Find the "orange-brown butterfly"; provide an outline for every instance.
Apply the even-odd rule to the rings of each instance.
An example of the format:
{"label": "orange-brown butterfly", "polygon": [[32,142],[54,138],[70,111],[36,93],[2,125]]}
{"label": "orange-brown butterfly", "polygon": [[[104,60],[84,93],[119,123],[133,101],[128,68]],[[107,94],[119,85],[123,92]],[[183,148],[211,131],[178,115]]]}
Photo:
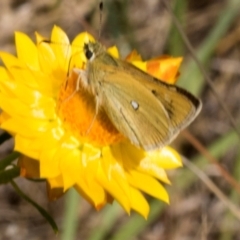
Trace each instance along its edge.
{"label": "orange-brown butterfly", "polygon": [[79,74],[78,84],[82,84],[93,96],[96,102],[96,109],[103,108],[109,118],[117,129],[135,145],[146,150],[151,150],[163,147],[168,144],[176,137],[180,130],[186,127],[193,121],[200,111],[201,107],[201,102],[190,93],[183,89],[174,85],[168,84],[153,77],[129,63],[113,57],[106,50],[99,42],[87,42],[84,47],[84,52],[87,60],[86,70],[73,69]]}

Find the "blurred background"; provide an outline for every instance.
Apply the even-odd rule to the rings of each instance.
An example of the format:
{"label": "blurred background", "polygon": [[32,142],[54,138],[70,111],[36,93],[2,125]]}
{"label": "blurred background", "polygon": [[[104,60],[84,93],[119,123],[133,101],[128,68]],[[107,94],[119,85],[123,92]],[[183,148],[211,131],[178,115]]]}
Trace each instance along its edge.
{"label": "blurred background", "polygon": [[[117,45],[123,58],[134,48],[146,59],[165,54],[184,57],[179,84],[201,98],[203,103],[203,108],[199,116],[186,132],[180,135],[172,145],[184,156],[189,160],[183,168],[175,171],[168,171],[173,186],[167,186],[171,202],[170,206],[148,197],[151,207],[151,211],[147,221],[133,212],[129,217],[116,203],[97,212],[83,199],[73,191],[55,202],[48,202],[44,183],[35,183],[19,178],[17,182],[23,191],[30,196],[50,213],[58,224],[60,231],[56,237],[50,226],[34,207],[18,196],[10,185],[0,186],[0,240],[84,239],[91,240],[111,239],[156,240],[182,240],[203,239],[240,240],[239,182],[240,176],[240,164],[239,137],[231,125],[230,116],[221,106],[220,101],[224,101],[228,110],[239,126],[240,102],[240,0],[167,0],[172,10],[174,15],[182,26],[183,34],[195,49],[195,53],[208,75],[211,79],[218,97],[216,98],[192,57],[189,48],[183,40],[162,0],[105,0],[102,15],[102,23],[100,24],[99,0],[1,0],[0,5],[0,50],[15,54],[14,39],[14,31],[20,31],[25,33],[35,40],[34,31],[39,32],[42,36],[50,37],[51,30],[55,24],[62,28],[68,35],[71,40],[80,32],[87,31],[98,38],[99,29],[101,29],[100,41],[106,46]],[[13,145],[13,140],[9,139],[0,146],[0,158],[12,151]],[[70,211],[67,206],[73,206],[74,212]],[[224,195],[219,194],[220,190]],[[211,183],[215,184],[213,188]]]}

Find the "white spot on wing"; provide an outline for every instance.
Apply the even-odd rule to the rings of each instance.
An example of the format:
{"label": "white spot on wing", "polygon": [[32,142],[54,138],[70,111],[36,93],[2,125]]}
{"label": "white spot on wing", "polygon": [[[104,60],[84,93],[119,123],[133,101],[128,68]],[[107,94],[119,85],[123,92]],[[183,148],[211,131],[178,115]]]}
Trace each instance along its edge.
{"label": "white spot on wing", "polygon": [[137,110],[139,108],[139,104],[135,101],[133,100],[132,99],[131,104],[134,110]]}

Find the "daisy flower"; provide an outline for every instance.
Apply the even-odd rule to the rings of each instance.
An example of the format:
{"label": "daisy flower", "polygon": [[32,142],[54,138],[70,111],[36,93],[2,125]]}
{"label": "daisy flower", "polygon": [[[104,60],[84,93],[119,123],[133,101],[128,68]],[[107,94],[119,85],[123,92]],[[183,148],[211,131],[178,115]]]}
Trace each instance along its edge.
{"label": "daisy flower", "polygon": [[[19,32],[15,33],[17,57],[4,52],[0,52],[4,67],[0,67],[0,104],[2,111],[0,118],[1,128],[11,133],[15,140],[15,150],[23,154],[18,161],[22,177],[46,179],[49,199],[53,200],[58,198],[73,186],[83,197],[97,209],[101,209],[106,203],[110,203],[115,200],[129,213],[133,209],[146,218],[149,212],[149,205],[145,198],[145,193],[153,197],[168,203],[169,198],[163,184],[170,184],[165,170],[181,167],[181,158],[175,150],[167,146],[159,150],[148,152],[135,147],[119,133],[103,111],[99,112],[91,127],[91,131],[86,134],[94,117],[94,100],[82,87],[76,92],[77,73],[71,70],[75,68],[84,69],[86,65],[86,59],[82,50],[85,42],[94,41],[93,37],[86,33],[80,33],[70,45],[68,37],[60,28],[55,26],[52,31],[50,41],[36,33],[37,44],[33,43],[27,35]],[[174,83],[178,74],[178,69],[182,59],[178,58],[164,57],[157,58],[144,62],[135,50],[125,59],[150,74],[167,82]],[[116,57],[119,55],[116,46],[108,49],[109,53]]]}

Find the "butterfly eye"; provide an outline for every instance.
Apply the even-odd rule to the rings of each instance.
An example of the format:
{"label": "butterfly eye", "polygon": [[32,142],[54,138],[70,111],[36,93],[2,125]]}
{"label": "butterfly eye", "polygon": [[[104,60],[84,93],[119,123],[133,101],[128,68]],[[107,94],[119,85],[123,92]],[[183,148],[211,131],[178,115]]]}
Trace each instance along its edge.
{"label": "butterfly eye", "polygon": [[91,50],[87,49],[85,53],[87,59],[90,60],[92,58],[93,54],[93,52]]}
{"label": "butterfly eye", "polygon": [[85,55],[88,61],[89,59],[89,61],[93,60],[93,59],[95,55],[93,49],[93,47],[91,43],[85,43],[84,45],[84,49]]}

